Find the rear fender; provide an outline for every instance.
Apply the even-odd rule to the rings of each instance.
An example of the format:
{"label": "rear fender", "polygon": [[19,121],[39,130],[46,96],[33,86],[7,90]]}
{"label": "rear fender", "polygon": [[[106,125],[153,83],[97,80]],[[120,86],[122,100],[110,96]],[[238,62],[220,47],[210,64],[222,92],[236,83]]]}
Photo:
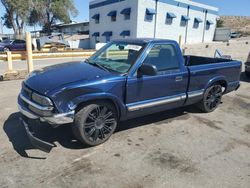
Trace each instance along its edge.
{"label": "rear fender", "polygon": [[205,90],[214,84],[214,83],[219,82],[221,82],[225,85],[222,85],[226,88],[224,89],[227,89],[228,82],[226,80],[225,76],[218,76],[216,77],[215,77],[209,80],[205,87]]}

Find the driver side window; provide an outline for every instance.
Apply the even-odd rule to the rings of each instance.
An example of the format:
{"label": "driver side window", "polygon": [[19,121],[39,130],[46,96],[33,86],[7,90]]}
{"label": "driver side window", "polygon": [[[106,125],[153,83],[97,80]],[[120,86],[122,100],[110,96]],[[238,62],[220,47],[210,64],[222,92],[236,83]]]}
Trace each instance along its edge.
{"label": "driver side window", "polygon": [[144,64],[150,64],[155,65],[158,71],[159,72],[163,71],[174,70],[179,69],[179,63],[177,57],[176,51],[174,46],[170,44],[156,44],[150,51],[147,56],[145,60],[144,59]]}

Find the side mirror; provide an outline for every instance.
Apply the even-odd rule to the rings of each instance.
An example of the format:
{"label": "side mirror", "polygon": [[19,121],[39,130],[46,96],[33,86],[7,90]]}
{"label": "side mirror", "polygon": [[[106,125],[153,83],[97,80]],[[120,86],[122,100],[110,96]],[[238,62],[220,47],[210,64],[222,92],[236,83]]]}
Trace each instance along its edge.
{"label": "side mirror", "polygon": [[155,65],[147,64],[141,64],[143,65],[139,68],[137,73],[138,77],[140,77],[144,75],[150,76],[154,76],[157,75],[157,69]]}

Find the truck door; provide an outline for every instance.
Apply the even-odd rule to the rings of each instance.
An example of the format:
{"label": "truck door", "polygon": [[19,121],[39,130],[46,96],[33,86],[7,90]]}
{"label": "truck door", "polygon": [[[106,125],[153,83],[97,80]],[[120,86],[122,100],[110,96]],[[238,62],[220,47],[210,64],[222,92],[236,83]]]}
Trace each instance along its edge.
{"label": "truck door", "polygon": [[188,81],[188,72],[186,68],[179,62],[178,55],[180,55],[176,53],[176,46],[172,44],[155,44],[149,51],[148,55],[144,58],[143,63],[146,64],[151,64],[156,66],[158,74],[154,76],[149,76],[143,75],[142,77],[138,77],[135,75],[128,77],[127,84],[127,88],[126,103],[128,111],[128,114],[132,113],[133,114],[144,113],[149,110],[150,114],[163,109],[168,109],[180,106],[182,106],[186,98],[186,92]]}

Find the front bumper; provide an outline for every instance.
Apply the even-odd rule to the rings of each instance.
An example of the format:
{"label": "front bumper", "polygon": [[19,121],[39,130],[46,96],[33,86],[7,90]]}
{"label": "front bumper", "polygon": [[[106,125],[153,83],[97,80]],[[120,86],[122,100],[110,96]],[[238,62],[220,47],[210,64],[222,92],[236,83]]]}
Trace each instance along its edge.
{"label": "front bumper", "polygon": [[19,110],[22,115],[22,118],[20,118],[21,123],[22,123],[25,128],[27,135],[32,145],[37,148],[45,152],[49,153],[52,148],[56,146],[55,145],[47,142],[40,139],[35,136],[31,125],[29,125],[28,121],[31,120],[39,120],[42,122],[46,122],[50,124],[57,125],[72,123],[74,119],[74,111],[70,112],[71,113],[60,114],[56,114],[51,117],[40,117],[36,115],[26,108],[18,104],[18,106]]}
{"label": "front bumper", "polygon": [[22,123],[25,128],[25,130],[30,141],[33,146],[45,152],[49,153],[53,147],[57,147],[55,145],[42,140],[34,136],[34,133],[33,133],[31,128],[30,128],[28,123],[25,120],[25,118],[20,118],[21,123]]}
{"label": "front bumper", "polygon": [[25,116],[30,119],[34,119],[32,120],[38,119],[42,122],[46,122],[53,125],[59,125],[73,123],[74,119],[74,111],[71,111],[67,113],[59,114],[54,114],[53,116],[47,117],[40,117],[37,115],[33,113],[28,109],[24,107],[20,104],[18,104],[18,108],[21,114]]}

